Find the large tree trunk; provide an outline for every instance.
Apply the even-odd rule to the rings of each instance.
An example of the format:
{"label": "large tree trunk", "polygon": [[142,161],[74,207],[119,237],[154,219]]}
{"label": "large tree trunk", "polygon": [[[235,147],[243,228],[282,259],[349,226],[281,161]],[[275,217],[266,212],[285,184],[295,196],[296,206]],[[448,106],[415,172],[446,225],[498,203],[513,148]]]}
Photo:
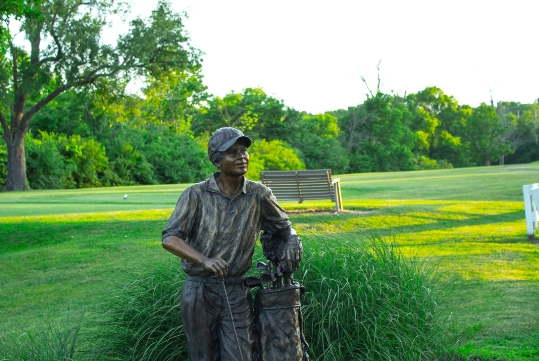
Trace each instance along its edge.
{"label": "large tree trunk", "polygon": [[7,152],[8,156],[7,169],[7,177],[4,191],[28,190],[30,188],[27,183],[26,174],[26,164],[24,142],[24,135],[17,135],[11,139],[13,140],[7,142]]}

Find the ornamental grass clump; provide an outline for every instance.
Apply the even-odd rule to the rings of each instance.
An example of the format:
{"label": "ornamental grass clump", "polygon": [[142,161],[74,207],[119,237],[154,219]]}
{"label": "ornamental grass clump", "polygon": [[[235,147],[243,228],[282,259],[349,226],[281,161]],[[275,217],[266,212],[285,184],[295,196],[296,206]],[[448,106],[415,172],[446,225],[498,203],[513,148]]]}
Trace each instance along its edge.
{"label": "ornamental grass clump", "polygon": [[21,333],[11,333],[5,334],[0,337],[0,360],[5,361],[33,361],[38,360],[43,361],[94,360],[95,354],[91,352],[77,352],[80,336],[81,325],[83,318],[83,314],[75,315],[68,313],[65,319],[60,320],[59,323],[48,322],[44,322],[31,329]]}
{"label": "ornamental grass clump", "polygon": [[[367,242],[346,241],[335,236],[330,239],[304,239],[304,257],[300,268],[296,273],[296,279],[306,286],[307,291],[302,300],[304,331],[307,341],[310,345],[309,353],[312,361],[368,360],[372,361],[401,360],[439,360],[447,349],[447,327],[437,312],[437,301],[440,295],[436,274],[415,260],[404,257],[394,245],[378,240]],[[172,266],[166,261],[161,264],[141,265],[145,271],[129,275],[131,279],[112,300],[107,306],[106,321],[101,325],[100,340],[96,340],[103,358],[109,360],[189,360],[188,346],[183,330],[180,307],[180,294],[185,275],[176,262]],[[255,262],[263,257],[258,246],[254,258]]]}
{"label": "ornamental grass clump", "polygon": [[[298,274],[303,273],[302,283],[306,286],[307,292],[303,298],[304,331],[310,346],[311,360],[370,360],[439,360],[447,349],[447,327],[437,312],[437,300],[440,295],[437,276],[434,271],[426,268],[424,264],[403,256],[395,246],[377,239],[370,242],[347,242],[334,238],[315,242],[305,240],[305,256]],[[332,248],[326,244],[340,245]]]}
{"label": "ornamental grass clump", "polygon": [[185,276],[178,263],[171,265],[164,261],[163,264],[141,265],[147,270],[130,274],[128,283],[111,300],[106,306],[107,312],[104,316],[104,320],[100,328],[103,330],[94,344],[100,344],[102,358],[108,360],[170,361],[175,360],[189,360],[187,341],[183,329],[180,307],[180,294]]}

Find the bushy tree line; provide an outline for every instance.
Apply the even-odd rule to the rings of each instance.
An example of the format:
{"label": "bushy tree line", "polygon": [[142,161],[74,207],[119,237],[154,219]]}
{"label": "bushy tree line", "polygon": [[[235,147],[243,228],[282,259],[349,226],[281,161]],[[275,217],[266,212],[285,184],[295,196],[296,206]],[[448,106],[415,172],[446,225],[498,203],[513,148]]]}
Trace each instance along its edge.
{"label": "bushy tree line", "polygon": [[[511,102],[485,103],[475,108],[458,104],[457,100],[433,86],[416,93],[404,95],[370,92],[364,103],[320,114],[312,114],[286,106],[282,100],[269,96],[261,88],[249,88],[220,97],[207,94],[201,73],[200,52],[190,46],[182,24],[183,15],[172,13],[169,3],[161,0],[149,19],[136,19],[114,47],[102,43],[99,38],[109,14],[121,11],[114,1],[95,1],[102,11],[97,15],[83,3],[70,0],[30,1],[31,7],[2,13],[4,41],[0,43],[0,134],[6,141],[0,145],[0,185],[8,190],[31,188],[63,188],[189,182],[199,181],[212,173],[212,167],[206,155],[206,144],[213,131],[222,126],[234,126],[253,138],[249,178],[257,180],[260,170],[277,170],[330,168],[335,173],[392,171],[460,167],[533,161],[539,159],[537,105]],[[21,18],[21,32],[27,35],[28,47],[19,46],[7,31],[9,20],[14,16]],[[140,93],[128,94],[125,87],[134,76],[145,81]]]}
{"label": "bushy tree line", "polygon": [[[149,86],[144,95],[127,95],[119,85],[101,84],[97,88],[66,92],[33,117],[26,141],[26,151],[28,182],[32,188],[65,188],[191,182],[202,180],[215,170],[207,159],[206,144],[212,132],[221,126],[235,126],[247,134],[255,141],[250,149],[251,159],[248,177],[257,180],[260,170],[312,169],[329,168],[335,173],[411,170],[460,167],[498,163],[528,162],[539,159],[537,148],[537,104],[523,104],[501,101],[497,106],[482,104],[475,108],[460,104],[435,86],[405,97],[377,92],[361,104],[344,109],[315,115],[289,108],[282,101],[269,96],[258,88],[249,88],[240,93],[230,93],[222,98],[206,94],[200,79],[190,79],[197,84],[160,85],[165,89],[156,101],[153,85]],[[173,100],[179,86],[197,89],[196,99]],[[5,182],[7,166],[5,146],[0,146],[0,183]]]}

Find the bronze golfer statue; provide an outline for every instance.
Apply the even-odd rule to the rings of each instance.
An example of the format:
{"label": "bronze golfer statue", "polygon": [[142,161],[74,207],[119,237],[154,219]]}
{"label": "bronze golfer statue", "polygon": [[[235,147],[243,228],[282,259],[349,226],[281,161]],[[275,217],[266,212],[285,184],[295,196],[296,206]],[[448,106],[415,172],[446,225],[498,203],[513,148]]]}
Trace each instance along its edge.
{"label": "bronze golfer statue", "polygon": [[[181,265],[187,276],[182,290],[181,301],[182,316],[192,361],[254,361],[301,360],[306,357],[301,351],[302,335],[296,335],[280,342],[279,351],[274,349],[267,337],[279,337],[283,319],[272,321],[272,310],[278,311],[284,302],[294,315],[276,312],[276,317],[295,318],[293,327],[300,328],[301,316],[299,308],[300,285],[293,281],[292,274],[299,266],[302,255],[302,245],[285,212],[278,204],[270,189],[261,184],[247,180],[244,176],[248,169],[249,159],[248,149],[252,141],[236,128],[226,127],[217,130],[210,139],[208,145],[208,155],[211,161],[219,170],[206,180],[189,187],[182,193],[163,233],[163,248],[182,258]],[[262,229],[263,252],[269,261],[258,266],[263,273],[259,282],[246,282],[245,274],[251,267],[255,243]],[[250,287],[256,284],[260,286],[256,299],[256,305],[253,311]]]}

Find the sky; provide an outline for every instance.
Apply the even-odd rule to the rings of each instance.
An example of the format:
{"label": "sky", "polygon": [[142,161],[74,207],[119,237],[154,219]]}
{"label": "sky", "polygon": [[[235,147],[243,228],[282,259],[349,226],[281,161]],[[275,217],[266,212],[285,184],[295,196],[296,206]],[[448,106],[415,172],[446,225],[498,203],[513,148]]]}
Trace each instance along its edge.
{"label": "sky", "polygon": [[[539,1],[459,0],[446,1],[390,0],[350,1],[284,0],[261,1],[253,0],[173,0],[173,9],[190,14],[184,25],[191,38],[190,44],[203,51],[203,68],[204,82],[210,94],[221,96],[250,87],[261,87],[267,94],[284,101],[287,106],[312,113],[320,113],[356,105],[365,101],[368,91],[363,76],[372,92],[377,88],[377,66],[380,62],[381,92],[402,94],[418,92],[429,86],[435,86],[457,99],[459,103],[477,106],[482,102],[499,101],[534,102],[539,96]],[[130,0],[133,16],[147,17],[157,5],[157,0]]]}

